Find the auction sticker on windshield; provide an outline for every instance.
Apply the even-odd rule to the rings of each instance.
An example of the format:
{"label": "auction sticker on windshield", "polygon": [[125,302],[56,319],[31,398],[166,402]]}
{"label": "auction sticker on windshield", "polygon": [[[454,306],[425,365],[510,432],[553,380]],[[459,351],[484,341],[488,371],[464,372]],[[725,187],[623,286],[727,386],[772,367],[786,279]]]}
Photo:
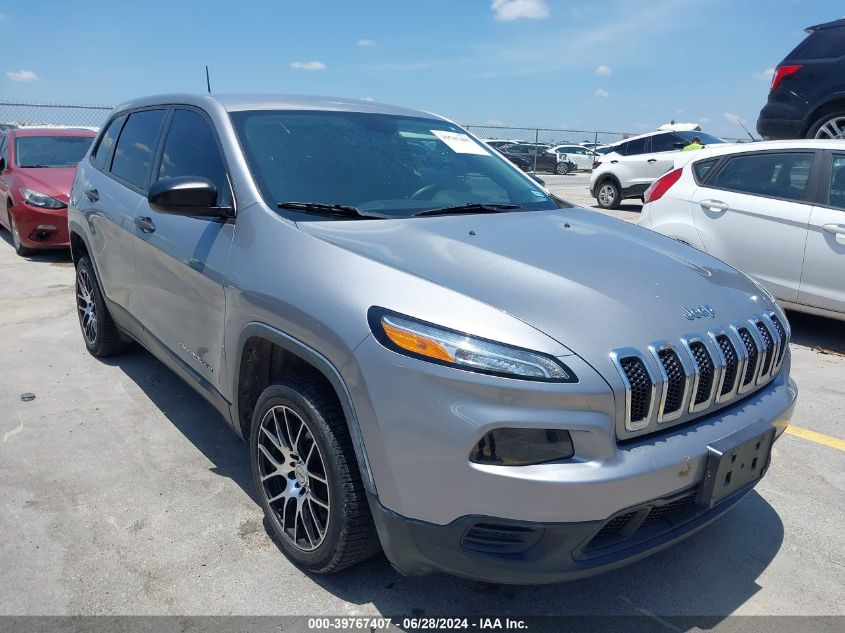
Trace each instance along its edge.
{"label": "auction sticker on windshield", "polygon": [[490,154],[481,146],[475,142],[468,136],[464,134],[438,130],[430,130],[435,135],[455,152],[458,153],[484,155],[490,156]]}

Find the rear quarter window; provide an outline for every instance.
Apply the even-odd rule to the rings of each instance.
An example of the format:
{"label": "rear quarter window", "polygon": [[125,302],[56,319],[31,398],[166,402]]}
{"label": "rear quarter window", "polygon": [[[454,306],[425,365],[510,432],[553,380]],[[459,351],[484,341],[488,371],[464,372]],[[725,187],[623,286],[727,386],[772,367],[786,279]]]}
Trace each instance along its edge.
{"label": "rear quarter window", "polygon": [[845,27],[835,27],[812,32],[801,44],[800,43],[786,59],[797,60],[831,59],[845,56]]}
{"label": "rear quarter window", "polygon": [[696,182],[699,184],[703,183],[715,164],[718,162],[718,158],[701,161],[693,164],[692,168]]}

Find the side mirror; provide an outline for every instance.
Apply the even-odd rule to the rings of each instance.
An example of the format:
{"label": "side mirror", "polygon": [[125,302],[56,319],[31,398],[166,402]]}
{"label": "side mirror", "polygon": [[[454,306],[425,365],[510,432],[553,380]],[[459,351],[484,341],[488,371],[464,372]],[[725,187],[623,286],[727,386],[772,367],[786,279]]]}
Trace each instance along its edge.
{"label": "side mirror", "polygon": [[545,181],[539,177],[534,173],[528,173],[529,177],[542,186],[545,186]]}
{"label": "side mirror", "polygon": [[151,207],[158,212],[178,215],[216,217],[231,217],[232,208],[217,206],[218,192],[216,187],[208,178],[187,176],[170,178],[159,180],[151,185],[148,194],[148,201]]}

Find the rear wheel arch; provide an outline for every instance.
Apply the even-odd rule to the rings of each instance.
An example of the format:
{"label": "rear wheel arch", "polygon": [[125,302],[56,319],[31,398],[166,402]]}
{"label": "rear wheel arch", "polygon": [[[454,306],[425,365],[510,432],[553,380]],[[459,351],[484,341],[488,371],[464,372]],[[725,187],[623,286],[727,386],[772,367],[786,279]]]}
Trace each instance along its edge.
{"label": "rear wheel arch", "polygon": [[817,125],[824,116],[838,112],[845,112],[845,95],[839,95],[816,107],[806,118],[802,127],[801,136],[806,138],[815,129]]}
{"label": "rear wheel arch", "polygon": [[249,439],[254,408],[264,389],[272,384],[283,384],[288,378],[310,378],[319,382],[324,390],[337,400],[343,411],[363,482],[367,491],[376,494],[376,488],[364,447],[362,435],[350,394],[337,368],[324,356],[300,341],[266,324],[254,322],[247,325],[241,332],[237,348],[238,355],[234,366],[232,423],[244,439]]}

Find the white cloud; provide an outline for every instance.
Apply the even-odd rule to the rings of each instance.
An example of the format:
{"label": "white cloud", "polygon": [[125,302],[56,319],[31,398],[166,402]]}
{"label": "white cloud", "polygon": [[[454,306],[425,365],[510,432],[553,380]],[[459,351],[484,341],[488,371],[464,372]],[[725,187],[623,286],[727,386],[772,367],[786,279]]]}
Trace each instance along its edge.
{"label": "white cloud", "polygon": [[18,71],[10,71],[6,72],[6,77],[10,80],[16,82],[34,82],[40,79],[37,74],[32,71],[28,70],[20,70]]}
{"label": "white cloud", "polygon": [[599,76],[607,76],[611,75],[611,69],[606,65],[599,65],[596,69],[595,73]]}
{"label": "white cloud", "polygon": [[373,39],[361,39],[357,40],[356,44],[359,46],[364,47],[371,47],[376,45],[376,43]]}
{"label": "white cloud", "polygon": [[595,91],[595,96],[604,98],[608,98],[612,95],[608,92],[603,89],[600,88]]}
{"label": "white cloud", "polygon": [[366,97],[364,97],[363,100],[368,101],[374,101],[374,99],[372,97],[368,96]]}
{"label": "white cloud", "polygon": [[513,21],[519,19],[547,19],[550,15],[549,7],[546,0],[492,0],[491,8],[494,13],[494,18],[498,21],[502,22]]}
{"label": "white cloud", "polygon": [[497,127],[502,127],[506,126],[504,122],[498,119],[488,119],[486,123],[487,125]]}
{"label": "white cloud", "polygon": [[290,62],[290,67],[296,69],[312,71],[325,69],[326,65],[322,62],[318,61],[309,61],[305,62],[301,61]]}
{"label": "white cloud", "polygon": [[754,77],[760,80],[770,81],[774,74],[775,70],[772,66],[763,71],[755,74]]}
{"label": "white cloud", "polygon": [[711,119],[707,117],[703,117],[699,119],[699,123],[702,124],[706,124],[711,122]]}
{"label": "white cloud", "polygon": [[733,113],[728,112],[724,112],[722,116],[725,121],[730,123],[735,124],[739,121],[739,116]]}

